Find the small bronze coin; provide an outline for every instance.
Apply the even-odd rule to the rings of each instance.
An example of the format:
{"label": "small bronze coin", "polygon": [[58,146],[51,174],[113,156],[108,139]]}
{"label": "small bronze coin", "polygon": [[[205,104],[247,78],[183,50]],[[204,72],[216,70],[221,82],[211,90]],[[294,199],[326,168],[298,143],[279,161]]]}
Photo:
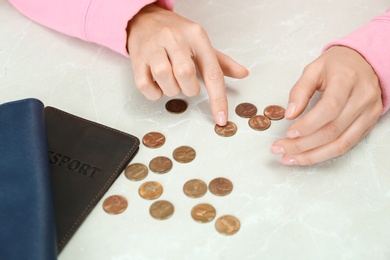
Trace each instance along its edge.
{"label": "small bronze coin", "polygon": [[226,125],[224,126],[215,125],[215,127],[214,129],[217,134],[224,137],[229,137],[234,135],[237,131],[237,127],[233,122],[229,121],[228,121]]}
{"label": "small bronze coin", "polygon": [[150,200],[156,199],[156,198],[160,197],[163,191],[163,188],[161,184],[155,181],[149,181],[142,184],[139,189],[139,194],[142,198]]}
{"label": "small bronze coin", "polygon": [[165,136],[162,134],[158,132],[150,132],[146,134],[143,137],[142,141],[145,146],[151,148],[158,148],[162,146],[165,142]]}
{"label": "small bronze coin", "polygon": [[127,208],[128,204],[127,199],[124,197],[120,195],[113,195],[106,198],[103,203],[103,208],[107,213],[112,214],[117,214],[121,213]]}
{"label": "small bronze coin", "polygon": [[195,151],[192,147],[186,146],[180,146],[173,151],[173,158],[177,161],[181,163],[188,163],[192,161],[193,161],[196,156],[196,152]]}
{"label": "small bronze coin", "polygon": [[219,196],[224,196],[230,194],[233,188],[233,185],[231,181],[225,178],[221,177],[220,177],[212,180],[209,184],[209,189],[212,194]]}
{"label": "small bronze coin", "polygon": [[167,219],[173,215],[174,211],[174,207],[172,203],[168,201],[164,200],[161,200],[154,202],[150,207],[149,211],[151,216],[156,219],[163,220]]}
{"label": "small bronze coin", "polygon": [[197,205],[192,208],[191,215],[194,220],[198,222],[205,223],[212,221],[215,217],[216,216],[216,212],[215,208],[211,205],[206,203],[202,203]]}
{"label": "small bronze coin", "polygon": [[255,105],[245,102],[247,103],[242,103],[236,106],[236,107],[235,111],[238,116],[245,118],[249,118],[256,115],[257,111],[257,107]]}
{"label": "small bronze coin", "polygon": [[173,165],[171,159],[168,158],[163,156],[159,156],[152,159],[149,164],[149,168],[154,172],[159,174],[163,174],[166,173],[172,169]]}
{"label": "small bronze coin", "polygon": [[218,232],[225,235],[232,235],[239,231],[240,227],[240,221],[235,217],[231,215],[225,215],[218,218],[215,223],[215,226]]}
{"label": "small bronze coin", "polygon": [[268,117],[261,115],[257,115],[252,117],[249,119],[249,125],[252,129],[262,131],[267,129],[270,127],[271,123],[270,119]]}
{"label": "small bronze coin", "polygon": [[183,189],[184,193],[189,197],[194,198],[198,198],[203,196],[207,191],[207,185],[204,181],[197,179],[193,179],[188,181],[184,184]]}
{"label": "small bronze coin", "polygon": [[283,107],[276,105],[270,105],[265,108],[263,112],[265,116],[272,120],[279,120],[283,118],[284,118],[285,113],[285,109]]}
{"label": "small bronze coin", "polygon": [[167,110],[168,111],[175,114],[179,114],[184,112],[187,108],[188,106],[187,102],[181,99],[172,99],[167,102],[165,106]]}
{"label": "small bronze coin", "polygon": [[139,181],[145,178],[148,174],[148,168],[144,164],[138,163],[134,163],[129,165],[125,168],[125,175],[127,179],[134,181]]}

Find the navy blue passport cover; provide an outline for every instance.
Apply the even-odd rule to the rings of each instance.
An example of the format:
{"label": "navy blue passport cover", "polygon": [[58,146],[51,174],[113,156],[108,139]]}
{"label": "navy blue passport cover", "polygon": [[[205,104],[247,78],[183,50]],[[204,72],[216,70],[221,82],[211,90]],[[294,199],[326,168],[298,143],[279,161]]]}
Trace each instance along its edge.
{"label": "navy blue passport cover", "polygon": [[48,259],[56,259],[57,255],[56,246],[56,233],[50,175],[50,168],[48,160],[48,154],[44,112],[44,105],[38,99],[25,99],[0,105],[0,259],[10,260],[17,259],[37,259],[41,260]]}

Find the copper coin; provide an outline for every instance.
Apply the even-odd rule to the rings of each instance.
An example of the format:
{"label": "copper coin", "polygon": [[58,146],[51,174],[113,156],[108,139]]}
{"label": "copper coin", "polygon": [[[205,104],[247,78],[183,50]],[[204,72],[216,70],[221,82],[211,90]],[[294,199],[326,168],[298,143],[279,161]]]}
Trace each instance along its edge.
{"label": "copper coin", "polygon": [[141,197],[145,199],[152,200],[157,198],[160,197],[163,191],[163,188],[161,184],[155,181],[149,181],[142,184],[139,189],[139,193]]}
{"label": "copper coin", "polygon": [[231,215],[225,215],[218,218],[215,223],[215,226],[218,232],[225,235],[232,235],[239,231],[240,227],[240,221],[235,217]]}
{"label": "copper coin", "polygon": [[212,194],[219,196],[224,196],[230,194],[233,188],[233,185],[231,181],[225,178],[221,177],[220,177],[212,180],[209,184],[209,189]]}
{"label": "copper coin", "polygon": [[217,134],[224,137],[229,137],[234,135],[237,131],[237,127],[233,122],[229,121],[228,121],[226,125],[224,126],[215,125],[215,127],[214,129]]}
{"label": "copper coin", "polygon": [[186,110],[188,106],[187,102],[181,99],[172,99],[167,102],[165,106],[168,111],[172,113],[178,114],[182,113]]}
{"label": "copper coin", "polygon": [[148,174],[148,168],[144,164],[138,163],[134,163],[129,165],[125,168],[125,175],[127,179],[134,181],[139,181],[145,178]]}
{"label": "copper coin", "polygon": [[165,136],[162,134],[158,132],[150,132],[146,134],[145,134],[142,140],[143,144],[148,147],[151,148],[158,148],[162,146],[165,142]]}
{"label": "copper coin", "polygon": [[211,205],[206,203],[202,203],[197,205],[192,208],[191,215],[194,220],[198,222],[205,223],[212,221],[215,217],[216,216],[216,212],[215,208]]}
{"label": "copper coin", "polygon": [[241,117],[245,118],[249,118],[255,115],[256,115],[257,111],[257,107],[254,105],[250,103],[242,103],[238,105],[237,106],[235,110],[236,114]]}
{"label": "copper coin", "polygon": [[112,195],[105,199],[103,203],[103,208],[107,213],[112,214],[117,214],[121,213],[127,208],[128,204],[127,199],[124,197],[120,195]]}
{"label": "copper coin", "polygon": [[184,184],[183,189],[184,193],[189,197],[194,198],[198,198],[203,196],[207,191],[207,185],[204,181],[197,179],[193,179],[188,181]]}
{"label": "copper coin", "polygon": [[272,120],[279,120],[283,118],[284,118],[285,113],[285,109],[283,107],[276,105],[270,105],[265,108],[263,113],[264,113],[265,116]]}
{"label": "copper coin", "polygon": [[261,115],[257,115],[252,117],[249,119],[249,125],[252,129],[262,131],[267,129],[270,127],[271,123],[270,119],[268,117]]}
{"label": "copper coin", "polygon": [[166,173],[171,170],[173,165],[171,159],[168,158],[163,156],[159,156],[152,159],[149,164],[149,168],[154,172],[159,174],[163,174]]}
{"label": "copper coin", "polygon": [[150,207],[149,211],[151,216],[156,219],[163,220],[167,219],[173,215],[174,211],[174,207],[172,203],[168,201],[164,200],[160,200],[153,203]]}
{"label": "copper coin", "polygon": [[193,161],[196,155],[196,153],[194,149],[188,146],[180,146],[173,151],[173,158],[177,161],[181,163],[187,163]]}

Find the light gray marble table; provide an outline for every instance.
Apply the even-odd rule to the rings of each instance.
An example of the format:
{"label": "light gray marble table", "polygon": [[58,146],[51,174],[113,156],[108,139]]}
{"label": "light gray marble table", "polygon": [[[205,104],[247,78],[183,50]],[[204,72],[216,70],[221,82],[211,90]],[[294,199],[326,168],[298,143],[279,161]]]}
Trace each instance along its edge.
{"label": "light gray marble table", "polygon": [[[197,152],[196,160],[188,164],[174,163],[173,169],[167,174],[159,175],[150,172],[146,180],[158,180],[164,187],[164,194],[159,198],[171,201],[175,207],[175,214],[167,220],[157,221],[148,214],[151,203],[138,196],[139,182],[131,182],[122,174],[103,198],[118,193],[129,200],[127,211],[114,216],[104,213],[101,200],[60,255],[59,260],[76,259],[320,259],[390,259],[390,149],[389,114],[382,117],[373,131],[346,155],[311,167],[286,167],[278,163],[280,157],[270,154],[269,148],[274,139],[283,137],[289,124],[287,120],[274,122],[268,131],[260,132],[252,130],[245,119],[239,118],[234,111],[236,105],[242,102],[253,102],[261,112],[269,104],[286,105],[290,88],[299,77],[304,66],[319,55],[324,44],[363,25],[388,7],[389,2],[384,0],[347,0],[341,1],[277,0],[215,1],[177,0],[176,11],[203,26],[208,32],[215,47],[231,56],[249,68],[250,76],[242,80],[226,79],[229,102],[230,120],[237,124],[238,132],[234,137],[222,138],[215,134],[206,91],[191,99],[181,96],[188,101],[189,107],[185,114],[175,115],[166,112],[164,107],[167,97],[155,102],[148,101],[135,89],[130,60],[105,48],[65,36],[40,26],[22,16],[4,0],[0,0],[0,103],[34,96],[46,104],[134,135],[140,138],[149,131],[161,131],[168,139],[163,147],[152,150],[142,145],[133,162],[146,164],[157,155],[172,157],[172,150],[181,145],[191,145]],[[214,221],[206,224],[198,224],[190,216],[191,207],[203,201],[215,206],[218,216],[231,213],[241,220],[241,230],[233,236],[223,236],[214,229]],[[189,179],[199,178],[207,182],[220,176],[229,178],[234,184],[233,192],[225,197],[216,197],[209,192],[202,198],[192,199],[185,196],[182,191],[183,184]]]}

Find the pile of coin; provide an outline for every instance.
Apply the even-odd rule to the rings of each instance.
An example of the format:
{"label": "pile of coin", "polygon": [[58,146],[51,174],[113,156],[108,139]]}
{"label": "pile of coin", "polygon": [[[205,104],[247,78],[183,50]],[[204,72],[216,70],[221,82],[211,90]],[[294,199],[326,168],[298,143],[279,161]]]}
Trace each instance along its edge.
{"label": "pile of coin", "polygon": [[[166,200],[158,200],[157,199],[163,194],[163,187],[158,181],[146,181],[140,185],[138,192],[139,196],[146,200],[157,200],[151,204],[149,209],[149,213],[154,219],[163,220],[170,218],[174,213],[174,205],[170,202]],[[231,193],[233,189],[233,183],[225,177],[219,177],[210,181],[208,185],[202,180],[198,179],[189,179],[183,186],[183,193],[190,198],[199,198],[205,195],[209,190],[213,195],[220,196],[225,196]],[[158,156],[149,161],[149,167],[141,163],[133,163],[127,166],[124,172],[125,177],[132,181],[141,181],[147,177],[149,170],[157,174],[164,174],[168,172],[173,168],[173,164],[172,160],[164,156]],[[192,207],[191,216],[196,222],[205,223],[213,221],[217,215],[215,207],[208,203],[199,203]],[[240,228],[240,221],[235,217],[231,215],[222,215],[215,222],[215,228],[219,233],[227,235],[234,235]],[[120,195],[112,195],[103,201],[103,209],[110,214],[118,214],[126,210],[128,204],[126,198]],[[190,163],[196,158],[196,152],[192,147],[184,145],[178,147],[173,151],[172,156],[174,160],[180,163]],[[142,143],[147,147],[153,149],[161,147],[165,144],[166,138],[162,133],[156,132],[149,132],[143,136]],[[187,107],[187,102],[177,99],[169,101],[166,105],[166,109],[173,113],[181,113],[185,111]],[[231,131],[225,128],[223,131]]]}
{"label": "pile of coin", "polygon": [[[237,105],[235,111],[237,115],[243,118],[249,118],[248,123],[251,128],[258,131],[263,131],[267,129],[271,126],[271,120],[279,120],[284,118],[285,110],[283,107],[276,105],[271,105],[266,107],[263,111],[263,115],[256,114],[258,111],[256,106],[251,103],[245,102]],[[226,125],[224,126],[215,125],[214,129],[217,134],[224,137],[229,137],[234,135],[237,131],[237,126],[232,121],[228,121]]]}

